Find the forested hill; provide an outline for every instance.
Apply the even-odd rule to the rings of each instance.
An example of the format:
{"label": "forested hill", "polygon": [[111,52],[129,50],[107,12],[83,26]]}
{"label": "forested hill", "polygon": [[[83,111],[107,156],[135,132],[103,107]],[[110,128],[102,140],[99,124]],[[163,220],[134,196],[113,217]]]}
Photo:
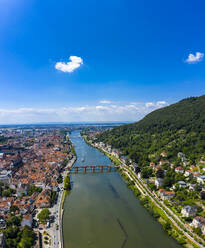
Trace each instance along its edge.
{"label": "forested hill", "polygon": [[194,163],[204,155],[205,155],[205,95],[198,97],[193,97],[182,100],[177,103],[152,112],[138,122],[133,124],[123,125],[112,130],[104,133],[98,136],[98,140],[110,144],[114,147],[120,149],[123,153],[143,166],[148,161],[159,155],[163,151],[167,152],[170,159],[174,159],[179,151],[181,151]]}

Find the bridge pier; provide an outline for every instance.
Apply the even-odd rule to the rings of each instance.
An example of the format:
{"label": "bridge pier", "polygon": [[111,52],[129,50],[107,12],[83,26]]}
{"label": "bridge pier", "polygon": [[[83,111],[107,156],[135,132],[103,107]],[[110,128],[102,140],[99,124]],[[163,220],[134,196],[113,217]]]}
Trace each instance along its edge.
{"label": "bridge pier", "polygon": [[71,167],[73,168],[69,170],[71,171],[75,171],[73,172],[78,173],[79,171],[83,171],[85,173],[88,171],[86,170],[92,171],[94,174],[95,170],[102,172],[104,171],[104,167],[108,172],[111,172],[113,167],[115,169],[120,167],[118,166],[111,167],[113,166],[109,165],[87,165],[85,166],[77,166]]}

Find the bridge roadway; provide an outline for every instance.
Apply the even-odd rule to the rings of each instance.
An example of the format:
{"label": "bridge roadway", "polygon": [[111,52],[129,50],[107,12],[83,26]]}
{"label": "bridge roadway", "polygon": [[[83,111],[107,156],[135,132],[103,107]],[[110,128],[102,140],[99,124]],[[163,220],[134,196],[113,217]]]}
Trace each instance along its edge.
{"label": "bridge roadway", "polygon": [[69,170],[72,172],[77,172],[81,170],[82,170],[86,173],[87,171],[91,171],[94,172],[98,170],[98,171],[103,172],[103,170],[107,170],[109,172],[113,169],[118,169],[119,167],[120,166],[104,165],[86,165],[82,166],[74,166]]}

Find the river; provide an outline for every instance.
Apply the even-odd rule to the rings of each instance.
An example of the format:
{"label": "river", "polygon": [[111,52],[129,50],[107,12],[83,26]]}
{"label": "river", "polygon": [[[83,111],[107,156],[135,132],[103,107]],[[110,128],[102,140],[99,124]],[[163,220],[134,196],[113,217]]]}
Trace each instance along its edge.
{"label": "river", "polygon": [[[64,248],[151,248],[178,248],[177,243],[164,232],[160,224],[153,219],[146,210],[141,205],[139,201],[132,192],[125,184],[118,172],[113,172],[95,173],[89,172],[86,174],[80,173],[71,175],[72,187],[72,191],[66,198],[64,204],[63,229],[64,241]],[[77,156],[77,160],[74,166],[81,165],[110,165],[112,164],[108,158],[96,149],[86,144],[80,135],[80,131],[73,131],[69,137],[74,145]]]}

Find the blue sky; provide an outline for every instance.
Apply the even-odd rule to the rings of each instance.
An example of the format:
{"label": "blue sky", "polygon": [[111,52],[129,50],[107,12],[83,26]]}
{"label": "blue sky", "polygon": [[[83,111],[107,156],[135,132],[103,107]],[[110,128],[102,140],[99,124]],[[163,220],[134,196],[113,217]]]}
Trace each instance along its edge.
{"label": "blue sky", "polygon": [[205,52],[205,18],[204,13],[205,5],[203,1],[191,1],[128,0],[109,0],[99,1],[89,0],[85,1],[81,0],[72,1],[68,0],[42,0],[0,0],[0,85],[1,89],[0,106],[0,123],[20,123],[61,121],[65,122],[76,121],[136,121],[154,109],[165,106],[186,97],[204,95],[205,83],[205,62],[203,56]]}

